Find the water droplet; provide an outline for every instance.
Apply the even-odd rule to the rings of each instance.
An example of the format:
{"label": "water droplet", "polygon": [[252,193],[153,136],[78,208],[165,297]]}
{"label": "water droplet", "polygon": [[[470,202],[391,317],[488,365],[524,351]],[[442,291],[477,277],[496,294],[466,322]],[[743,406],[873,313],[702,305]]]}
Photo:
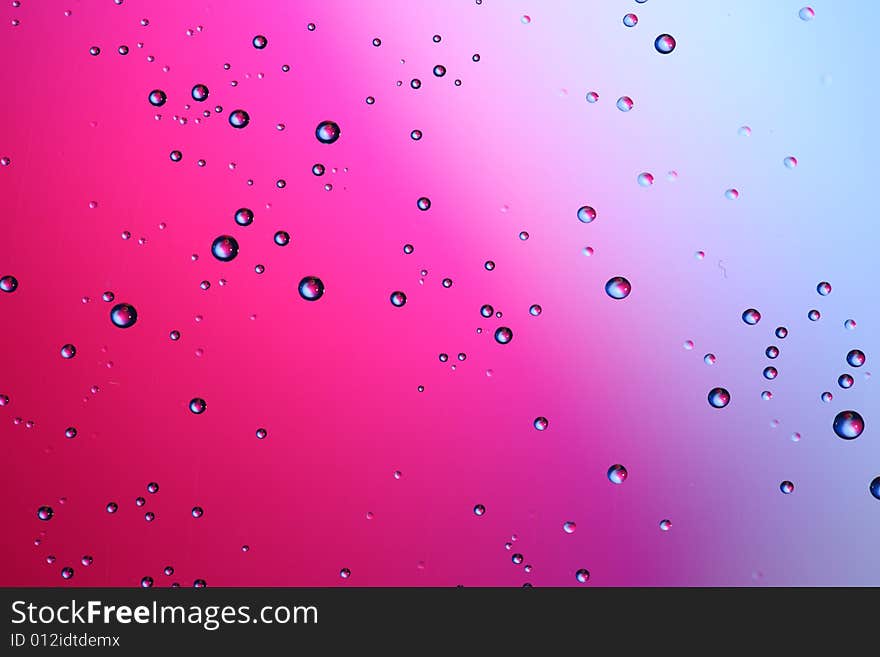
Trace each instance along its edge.
{"label": "water droplet", "polygon": [[512,563],[516,565],[518,565],[522,563],[524,559],[523,555],[519,553],[514,553],[511,558]]}
{"label": "water droplet", "polygon": [[859,437],[865,429],[865,423],[863,418],[858,412],[851,410],[839,412],[835,417],[833,423],[833,429],[836,435],[841,438],[847,440],[851,440]]}
{"label": "water droplet", "polygon": [[809,311],[807,316],[810,321],[817,321],[821,318],[821,314],[818,310],[814,309],[813,309]]}
{"label": "water droplet", "polygon": [[241,226],[248,226],[252,224],[254,218],[254,214],[252,210],[248,208],[239,208],[234,215],[234,219],[236,223]]}
{"label": "water droplet", "polygon": [[74,569],[71,567],[66,567],[61,570],[61,575],[63,579],[68,580],[72,578],[74,574]]}
{"label": "water droplet", "polygon": [[805,6],[799,10],[798,14],[800,19],[804,21],[811,21],[815,16],[815,12],[811,6]]}
{"label": "water droplet", "polygon": [[[856,328],[856,324],[855,320],[851,319],[847,319],[844,323],[844,327],[848,330],[853,330]],[[0,287],[1,290],[3,288],[1,287]]]}
{"label": "water droplet", "polygon": [[373,47],[377,47],[381,46],[381,39],[377,38],[373,38],[372,43]]}
{"label": "water droplet", "polygon": [[332,144],[337,141],[341,134],[341,131],[339,125],[331,121],[323,121],[316,126],[315,135],[319,142],[326,144]]}
{"label": "water droplet", "polygon": [[390,296],[390,300],[392,305],[396,307],[401,307],[406,304],[407,298],[404,292],[400,291],[394,291]]}
{"label": "water droplet", "polygon": [[784,481],[780,483],[780,489],[783,494],[790,494],[794,492],[794,484],[790,481]]}
{"label": "water droplet", "polygon": [[116,513],[118,509],[118,504],[114,502],[109,502],[106,506],[106,512],[112,514]]}
{"label": "water droplet", "polygon": [[590,572],[586,569],[581,568],[575,572],[576,577],[576,581],[583,584],[588,582],[590,578]]}
{"label": "water droplet", "polygon": [[617,300],[621,300],[629,296],[631,289],[631,284],[625,277],[617,276],[608,280],[605,285],[606,294],[611,298]]}
{"label": "water droplet", "polygon": [[473,511],[476,516],[482,516],[485,514],[486,510],[485,506],[481,504],[478,504],[474,506]]}
{"label": "water droplet", "polygon": [[623,24],[627,27],[635,27],[638,23],[638,17],[633,13],[627,13],[623,18]]}
{"label": "water droplet", "polygon": [[833,400],[833,396],[831,392],[827,391],[826,391],[821,394],[820,399],[825,403],[829,403]]}
{"label": "water droplet", "polygon": [[350,569],[348,568],[342,568],[340,571],[340,577],[344,579],[348,579],[350,577],[351,573]]}
{"label": "water droplet", "polygon": [[742,320],[748,325],[756,325],[760,321],[761,317],[760,312],[753,308],[745,310],[742,314]]}
{"label": "water droplet", "polygon": [[267,430],[264,428],[258,428],[255,433],[257,439],[264,440],[267,436]]}
{"label": "water droplet", "polygon": [[487,271],[491,271],[495,269],[495,262],[491,260],[489,260],[484,263],[484,267]]}
{"label": "water droplet", "polygon": [[654,181],[654,177],[651,173],[643,172],[637,175],[637,180],[638,184],[643,187],[649,187],[653,185]]}
{"label": "water droplet", "polygon": [[672,525],[671,521],[668,519],[664,519],[660,521],[659,526],[660,530],[665,532],[670,530]]}
{"label": "water droplet", "polygon": [[152,482],[148,483],[147,488],[148,493],[153,494],[157,493],[159,490],[159,486],[157,482]]}
{"label": "water droplet", "polygon": [[563,523],[563,531],[567,534],[573,534],[576,530],[576,523],[572,521],[567,521]]}
{"label": "water droplet", "polygon": [[491,317],[494,313],[494,308],[488,304],[484,304],[480,309],[480,314],[485,318]]}
{"label": "water droplet", "polygon": [[534,428],[539,431],[543,431],[547,429],[549,425],[548,418],[541,416],[534,418],[533,424]]}
{"label": "water droplet", "polygon": [[542,308],[539,304],[534,304],[529,307],[529,314],[536,317],[542,315]]}
{"label": "water droplet", "polygon": [[249,113],[241,109],[236,109],[229,114],[228,120],[230,125],[234,128],[239,129],[243,129],[249,124],[250,118]]}
{"label": "water droplet", "polygon": [[771,380],[775,379],[778,375],[778,371],[775,367],[769,366],[763,369],[763,375],[765,379]]}
{"label": "water droplet", "polygon": [[99,55],[101,51],[100,47],[96,46],[92,46],[89,50],[90,55],[94,56],[98,56]]}
{"label": "water droplet", "polygon": [[189,403],[189,409],[192,413],[197,415],[201,414],[205,412],[207,407],[205,400],[197,397],[192,399]]}
{"label": "water droplet", "polygon": [[838,384],[842,389],[848,389],[852,387],[854,383],[854,380],[852,376],[848,374],[843,374],[838,377]]}
{"label": "water droplet", "polygon": [[406,254],[411,254],[414,252],[414,248],[412,244],[405,244],[403,248],[403,252]]}
{"label": "water droplet", "polygon": [[511,341],[513,337],[513,333],[511,329],[503,326],[496,329],[494,336],[495,341],[500,344],[507,344]]}
{"label": "water droplet", "polygon": [[527,241],[529,238],[529,233],[526,231],[521,231],[518,236],[521,241]]}
{"label": "water droplet", "polygon": [[110,312],[110,318],[112,323],[119,328],[126,329],[134,325],[138,319],[138,314],[136,310],[132,305],[124,303],[114,305]]}
{"label": "water droplet", "polygon": [[452,279],[450,278],[443,278],[441,282],[443,287],[448,289],[452,287],[453,283]]}
{"label": "water droplet", "polygon": [[586,94],[586,101],[592,104],[598,102],[599,98],[599,94],[595,91],[591,91]]}
{"label": "water droplet", "polygon": [[577,212],[577,219],[583,223],[590,223],[596,219],[597,215],[596,211],[590,206],[584,206],[580,207]]}
{"label": "water droplet", "polygon": [[614,464],[607,470],[607,476],[610,482],[617,485],[624,483],[628,475],[627,469],[622,464]]}
{"label": "water droplet", "polygon": [[52,507],[46,506],[40,506],[37,511],[37,518],[43,521],[48,521],[52,519],[54,515],[54,511]]}
{"label": "water droplet", "polygon": [[662,34],[657,36],[654,42],[654,46],[657,52],[661,54],[669,54],[673,52],[676,46],[676,40],[670,34]]}
{"label": "water droplet", "polygon": [[252,43],[255,48],[261,50],[265,48],[268,43],[268,39],[263,35],[257,35],[253,37]]}
{"label": "water droplet", "polygon": [[684,349],[689,351],[694,349],[695,344],[693,340],[686,340],[682,345]]}
{"label": "water droplet", "polygon": [[783,159],[783,163],[786,168],[792,169],[796,168],[798,164],[797,158],[793,156],[788,156]]}
{"label": "water droplet", "polygon": [[442,65],[437,65],[433,67],[433,74],[437,77],[443,77],[446,73],[446,67]]}
{"label": "water droplet", "polygon": [[220,235],[213,240],[211,247],[212,255],[218,260],[222,262],[227,262],[232,260],[238,255],[239,249],[239,245],[237,241],[234,237],[227,235]]}
{"label": "water droplet", "polygon": [[90,555],[84,555],[81,559],[81,563],[82,565],[87,567],[92,565],[94,561],[94,558]]}
{"label": "water droplet", "polygon": [[311,276],[306,276],[299,281],[298,290],[301,298],[307,301],[317,301],[323,296],[325,288],[323,282],[319,278]]}
{"label": "water droplet", "polygon": [[146,501],[144,497],[140,496],[138,496],[135,501],[137,507],[142,507],[145,505]]}
{"label": "water droplet", "polygon": [[192,87],[191,94],[193,100],[199,102],[203,102],[208,99],[209,94],[209,90],[207,86],[203,84],[197,84]]}
{"label": "water droplet", "polygon": [[529,24],[531,21],[531,19],[529,15],[522,15],[520,21],[521,19],[521,23],[525,24]]}
{"label": "water droplet", "polygon": [[203,588],[207,586],[206,581],[203,579],[195,579],[193,583],[193,587],[196,588]]}
{"label": "water droplet", "polygon": [[725,407],[729,404],[731,397],[729,391],[724,388],[716,387],[709,391],[708,396],[708,402],[711,407],[720,409]]}
{"label": "water droplet", "polygon": [[861,367],[865,363],[866,359],[864,352],[858,349],[854,349],[849,351],[846,357],[846,360],[849,365],[855,368]]}
{"label": "water droplet", "polygon": [[420,197],[417,201],[417,206],[419,210],[423,211],[427,211],[431,206],[431,202],[429,198],[425,197]]}
{"label": "water droplet", "polygon": [[788,335],[788,330],[785,326],[781,326],[776,328],[774,333],[777,338],[782,339],[786,338]]}
{"label": "water droplet", "polygon": [[622,96],[617,100],[616,105],[618,109],[622,112],[628,112],[632,109],[634,105],[633,101],[630,97],[626,96]]}
{"label": "water droplet", "polygon": [[481,59],[481,57],[479,53],[476,53],[472,55],[472,61],[475,62],[475,63],[480,61]]}
{"label": "water droplet", "polygon": [[162,90],[158,89],[154,89],[149,93],[148,98],[150,104],[156,107],[160,107],[164,105],[167,101],[167,97],[166,93]]}
{"label": "water droplet", "polygon": [[153,578],[148,576],[144,576],[140,583],[141,588],[152,588],[154,584]]}
{"label": "water droplet", "polygon": [[774,359],[778,357],[779,351],[778,347],[771,345],[766,348],[765,352],[766,358]]}
{"label": "water droplet", "polygon": [[4,275],[0,280],[0,291],[7,293],[11,293],[17,290],[19,284],[17,278],[11,275]]}
{"label": "water droplet", "polygon": [[76,354],[76,347],[72,344],[66,344],[62,346],[60,351],[62,358],[67,359],[72,359]]}
{"label": "water droplet", "polygon": [[880,476],[874,478],[871,482],[869,486],[869,491],[874,498],[880,500]]}
{"label": "water droplet", "polygon": [[714,354],[710,353],[707,353],[704,357],[703,359],[705,364],[709,365],[713,365],[717,362],[717,358]]}

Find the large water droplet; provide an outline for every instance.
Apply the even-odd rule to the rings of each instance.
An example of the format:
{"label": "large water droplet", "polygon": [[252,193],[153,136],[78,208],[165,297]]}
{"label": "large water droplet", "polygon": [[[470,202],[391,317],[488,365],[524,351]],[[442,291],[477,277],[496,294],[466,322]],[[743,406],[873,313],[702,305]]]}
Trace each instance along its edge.
{"label": "large water droplet", "polygon": [[573,534],[576,530],[576,523],[572,521],[567,521],[563,523],[563,531],[568,534]]}
{"label": "large water droplet", "polygon": [[12,293],[17,289],[19,284],[17,278],[11,275],[4,275],[0,280],[0,291],[7,293]]}
{"label": "large water droplet", "polygon": [[72,344],[66,344],[61,347],[60,353],[63,359],[72,359],[76,354],[76,347]]}
{"label": "large water droplet", "polygon": [[154,89],[149,93],[148,98],[150,104],[156,107],[159,107],[165,104],[167,99],[165,92],[159,89]]}
{"label": "large water droplet", "polygon": [[742,319],[746,324],[751,325],[756,325],[760,321],[761,317],[760,312],[753,308],[745,310],[742,314]]}
{"label": "large water droplet", "polygon": [[510,342],[513,337],[513,333],[511,329],[503,326],[496,329],[494,336],[495,341],[500,344],[506,344]]}
{"label": "large water droplet", "polygon": [[871,482],[869,486],[869,491],[874,498],[880,500],[880,476],[874,478]]}
{"label": "large water droplet", "polygon": [[211,247],[212,255],[218,260],[222,262],[227,262],[232,260],[238,255],[239,249],[239,245],[237,241],[234,237],[227,235],[221,235],[213,240]]}
{"label": "large water droplet", "polygon": [[731,398],[729,391],[726,389],[721,387],[717,387],[710,390],[708,394],[708,403],[714,408],[718,408],[718,409],[726,407],[729,403]]}
{"label": "large water droplet", "polygon": [[534,428],[539,431],[543,431],[547,429],[549,425],[549,422],[547,418],[542,416],[540,416],[534,419],[533,424]]}
{"label": "large water droplet", "polygon": [[112,323],[119,328],[127,329],[134,325],[138,319],[138,315],[136,309],[131,304],[121,303],[113,306],[110,312],[110,318]]}
{"label": "large water droplet", "polygon": [[583,223],[590,223],[596,219],[597,215],[596,211],[590,206],[584,205],[579,208],[577,212],[577,218]]}
{"label": "large water droplet", "polygon": [[327,144],[331,144],[338,140],[341,133],[339,125],[331,121],[323,121],[316,126],[315,134],[317,139],[322,143]]}
{"label": "large water droplet", "polygon": [[478,504],[474,506],[473,511],[476,516],[482,516],[485,514],[486,510],[485,506],[481,504]]}
{"label": "large water droplet", "polygon": [[628,112],[632,109],[634,105],[633,101],[630,97],[626,96],[622,96],[617,100],[616,105],[618,109],[622,112]]}
{"label": "large water droplet", "polygon": [[243,129],[249,124],[250,118],[249,113],[241,109],[236,109],[230,113],[228,120],[230,125],[234,128],[239,129]]}
{"label": "large water droplet", "polygon": [[407,298],[405,293],[401,291],[394,291],[390,296],[390,300],[392,305],[396,307],[401,307],[405,305],[407,301]]}
{"label": "large water droplet", "polygon": [[794,484],[790,481],[787,480],[780,483],[780,489],[783,494],[790,494],[794,492]]}
{"label": "large water droplet", "polygon": [[811,21],[815,16],[815,12],[811,6],[805,6],[799,10],[798,14],[800,19],[804,21]]}
{"label": "large water droplet", "polygon": [[583,568],[576,571],[575,576],[576,574],[576,581],[580,583],[584,583],[588,582],[590,578],[590,574],[588,570]]}
{"label": "large water droplet", "polygon": [[37,518],[43,521],[48,521],[52,519],[54,515],[54,510],[49,506],[40,506],[37,511]]}
{"label": "large water droplet", "polygon": [[833,423],[833,429],[836,435],[845,440],[851,440],[859,437],[865,429],[865,423],[863,417],[857,412],[853,410],[839,412],[835,417]]}
{"label": "large water droplet", "polygon": [[614,464],[608,469],[607,474],[608,479],[614,484],[623,484],[628,475],[627,469],[622,464]]}
{"label": "large water droplet", "polygon": [[268,39],[263,35],[255,35],[252,40],[252,45],[257,49],[264,49],[268,43]]}
{"label": "large water droplet", "polygon": [[311,276],[307,276],[302,278],[298,285],[298,291],[302,299],[309,301],[317,301],[323,296],[325,288],[323,282],[319,278]]}
{"label": "large water droplet", "polygon": [[631,291],[631,284],[625,277],[617,276],[608,280],[605,285],[605,290],[608,296],[616,300],[620,300],[628,297]]}
{"label": "large water droplet", "polygon": [[865,364],[866,358],[864,352],[858,349],[854,349],[849,351],[846,357],[846,360],[849,365],[856,368],[861,366]]}
{"label": "large water droplet", "polygon": [[197,519],[202,517],[204,515],[204,511],[202,507],[198,506],[194,506],[191,511],[191,513],[192,517]]}
{"label": "large water droplet", "polygon": [[431,206],[431,202],[429,198],[425,197],[420,197],[417,201],[417,206],[419,210],[423,211],[427,211]]}
{"label": "large water droplet", "polygon": [[655,38],[654,46],[657,52],[661,54],[669,54],[673,52],[676,46],[676,40],[670,34],[661,34]]}
{"label": "large water droplet", "polygon": [[197,84],[192,87],[191,93],[192,99],[198,102],[203,102],[208,99],[209,95],[209,90],[207,86],[203,84]]}

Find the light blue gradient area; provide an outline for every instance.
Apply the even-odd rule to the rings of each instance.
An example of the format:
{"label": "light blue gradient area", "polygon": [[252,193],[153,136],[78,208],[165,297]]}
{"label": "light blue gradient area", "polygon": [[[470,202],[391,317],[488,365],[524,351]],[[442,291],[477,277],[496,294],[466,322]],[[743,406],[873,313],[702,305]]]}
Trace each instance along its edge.
{"label": "light blue gradient area", "polygon": [[[618,399],[632,399],[621,434],[603,457],[625,463],[632,474],[617,499],[635,493],[650,513],[674,520],[666,546],[649,536],[620,535],[620,543],[660,571],[638,575],[655,583],[743,585],[880,585],[880,502],[869,495],[869,482],[880,473],[880,409],[877,377],[865,378],[880,361],[880,233],[876,218],[878,89],[875,2],[850,0],[813,3],[817,17],[808,23],[797,17],[803,2],[650,0],[646,2],[549,3],[531,11],[532,63],[519,70],[533,88],[544,86],[549,99],[566,87],[569,110],[556,110],[573,144],[566,161],[556,161],[560,188],[580,188],[600,218],[577,233],[597,250],[583,270],[628,275],[634,286],[626,307],[612,308],[619,321],[606,348],[617,369],[601,373]],[[857,441],[841,441],[831,430],[836,412],[855,408],[865,417],[867,428]],[[570,331],[593,344],[603,335],[594,315],[573,310]],[[604,279],[602,274],[566,284],[567,272],[556,281],[559,289],[579,296]],[[710,409],[705,396],[715,385],[729,388],[733,402],[724,410]],[[577,204],[563,196],[564,206],[547,196],[545,212],[574,220]],[[778,379],[763,379],[766,346],[779,346]],[[678,47],[670,56],[655,53],[652,42],[660,33],[674,34]],[[867,363],[857,371],[847,366],[844,355],[855,346],[867,352]],[[568,353],[575,370],[596,373],[599,360]],[[764,315],[757,327],[744,325],[740,314],[752,306]],[[612,109],[618,96],[631,95],[636,106],[627,114]],[[585,407],[581,418],[586,427],[602,412],[602,403]],[[848,370],[857,380],[852,390],[839,389],[836,377]],[[645,189],[635,182],[640,171],[653,172],[655,185]],[[629,30],[620,21],[628,10],[639,14],[639,25]],[[834,286],[830,296],[820,297],[815,286],[825,279]],[[779,493],[783,479],[796,483],[792,496]],[[583,97],[591,89],[600,93],[599,103],[589,105]],[[790,328],[784,341],[772,336],[778,324]],[[813,307],[823,313],[819,323],[806,318]],[[703,354],[715,353],[718,364],[705,366]],[[741,192],[734,202],[723,196],[728,187]],[[799,160],[794,170],[782,164],[790,154]],[[830,405],[819,400],[825,389],[835,394]],[[854,332],[843,328],[848,317],[858,322]],[[681,348],[687,338],[697,343],[693,352]],[[752,128],[749,138],[737,134],[743,124]],[[761,400],[764,388],[773,392],[773,400]],[[668,170],[678,171],[676,182],[667,181]],[[580,457],[605,449],[591,445]]]}
{"label": "light blue gradient area", "polygon": [[[727,579],[719,565],[752,570],[752,582],[771,585],[880,584],[880,502],[869,495],[869,482],[880,473],[880,412],[875,379],[865,379],[880,358],[878,298],[880,239],[876,216],[877,74],[878,45],[870,17],[877,4],[853,0],[812,4],[817,17],[809,23],[798,19],[799,2],[650,2],[638,7],[641,30],[675,34],[679,48],[669,57],[633,57],[632,66],[649,68],[638,104],[642,115],[637,134],[626,136],[651,145],[644,149],[621,149],[633,169],[654,170],[663,200],[640,198],[633,210],[642,217],[654,251],[669,252],[669,296],[679,298],[668,310],[667,320],[688,325],[696,345],[692,360],[705,389],[722,384],[734,395],[732,405],[709,419],[708,443],[706,459],[683,465],[683,470],[708,467],[715,473],[703,485],[718,486],[729,501],[719,500],[718,515],[704,520],[719,531],[707,546],[727,556],[717,562],[700,559],[711,580],[741,584],[740,572]],[[864,414],[868,428],[858,440],[839,440],[831,430],[834,414],[850,407]],[[681,278],[681,248],[706,251],[700,275]],[[766,345],[780,346],[779,377],[772,383],[761,378]],[[858,371],[846,366],[845,355],[853,346],[865,350],[869,361]],[[764,317],[756,327],[745,326],[739,315],[748,307],[758,308]],[[662,175],[667,167],[679,170],[676,194],[668,193]],[[840,390],[835,379],[849,371],[857,382],[851,390]],[[780,495],[777,484],[787,478],[796,484],[794,495]],[[818,296],[815,285],[824,279],[833,284],[829,297]],[[700,361],[705,352],[715,352],[719,362],[711,368]],[[741,192],[737,201],[727,201],[722,192],[733,186]],[[772,336],[778,324],[791,329],[784,341]],[[791,171],[782,164],[788,154],[797,157],[799,165]],[[808,322],[807,312],[814,307],[823,314],[820,322]],[[831,404],[819,401],[823,389],[835,394]],[[759,399],[762,388],[774,392],[771,402]],[[738,135],[740,125],[751,126],[751,137]],[[845,319],[856,319],[856,331],[845,330]],[[790,439],[795,431],[803,435],[798,443]]]}

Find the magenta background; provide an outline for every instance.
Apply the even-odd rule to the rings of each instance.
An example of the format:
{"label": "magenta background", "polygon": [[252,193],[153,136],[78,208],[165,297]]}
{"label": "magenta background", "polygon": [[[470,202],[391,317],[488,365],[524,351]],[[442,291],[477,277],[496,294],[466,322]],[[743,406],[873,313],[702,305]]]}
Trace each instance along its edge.
{"label": "magenta background", "polygon": [[[860,371],[852,392],[833,387],[849,347],[875,353],[877,309],[862,294],[875,269],[876,228],[864,233],[870,186],[859,187],[872,149],[854,145],[868,119],[845,86],[866,66],[859,35],[815,31],[850,22],[858,2],[819,11],[808,36],[793,4],[749,3],[731,18],[730,3],[708,3],[696,19],[686,3],[577,3],[435,2],[40,2],[24,0],[21,8],[2,8],[2,151],[13,163],[0,169],[0,273],[18,277],[18,292],[0,295],[0,390],[13,400],[0,410],[3,489],[0,585],[136,586],[148,574],[157,584],[260,585],[576,585],[575,570],[589,568],[592,585],[880,584],[880,504],[865,493],[880,466],[871,419],[876,397]],[[817,42],[852,48],[834,92],[844,99],[823,109],[812,102],[823,70],[807,54]],[[771,409],[761,401],[763,350],[780,322],[789,326]],[[847,444],[830,435],[830,419],[842,408],[861,409],[869,426],[860,440]],[[723,46],[759,20],[780,26],[736,61]],[[103,290],[137,307],[140,321],[127,332],[111,326]],[[211,240],[226,232],[240,240],[241,254],[227,265],[210,257]],[[300,300],[295,285],[306,274],[322,277],[327,293],[317,304]],[[618,303],[603,294],[604,281],[617,274],[633,282],[632,296]],[[313,128],[325,118],[339,122],[343,136],[330,147],[316,142]],[[706,392],[716,384],[730,388],[734,401],[722,412],[707,407]],[[675,33],[680,48],[668,58],[652,52],[653,35]],[[624,463],[631,475],[623,486],[611,486],[604,473],[614,463]],[[250,112],[250,126],[233,131],[225,117],[236,107]],[[757,328],[743,326],[738,314],[754,305],[765,315]],[[236,227],[232,213],[244,205],[256,213],[252,227]],[[835,189],[852,204],[822,221]],[[497,325],[511,326],[515,340],[503,347],[491,339]],[[146,102],[151,88],[165,89],[169,103],[157,110]],[[208,400],[207,413],[194,417],[186,405],[196,395]],[[745,122],[755,129],[748,153],[735,130]],[[590,226],[575,219],[583,203],[599,211]],[[788,79],[782,106],[763,92]],[[399,288],[409,296],[405,308],[392,308],[387,296]],[[195,82],[210,87],[206,104],[190,101]],[[836,286],[828,299],[816,296],[815,283],[826,278]],[[841,326],[851,315],[859,319],[859,344]],[[811,326],[804,315],[812,307],[823,309],[823,325]],[[483,302],[505,313],[502,320],[479,317]],[[630,33],[619,23],[628,10],[642,19]],[[624,93],[636,102],[627,115],[613,107]],[[642,170],[655,173],[652,189],[634,184]],[[286,249],[271,242],[279,228],[293,237]],[[42,503],[56,510],[48,524],[35,518]],[[58,355],[67,341],[78,347],[73,361]],[[791,153],[802,161],[792,173],[780,164]],[[531,428],[538,414],[551,420],[543,434]],[[250,46],[255,33],[269,37],[265,51]],[[835,393],[834,408],[818,403],[825,388]],[[795,495],[779,494],[782,479],[795,481]],[[743,193],[734,204],[722,197],[730,185]],[[720,357],[714,370],[701,362],[707,350]],[[433,201],[428,213],[415,208],[423,194]],[[601,102],[587,105],[583,94],[595,88]],[[203,108],[225,110],[195,124]],[[316,161],[328,167],[321,179],[309,172]],[[68,564],[77,572],[68,583],[58,573]],[[441,80],[430,74],[438,62],[449,70]]]}

